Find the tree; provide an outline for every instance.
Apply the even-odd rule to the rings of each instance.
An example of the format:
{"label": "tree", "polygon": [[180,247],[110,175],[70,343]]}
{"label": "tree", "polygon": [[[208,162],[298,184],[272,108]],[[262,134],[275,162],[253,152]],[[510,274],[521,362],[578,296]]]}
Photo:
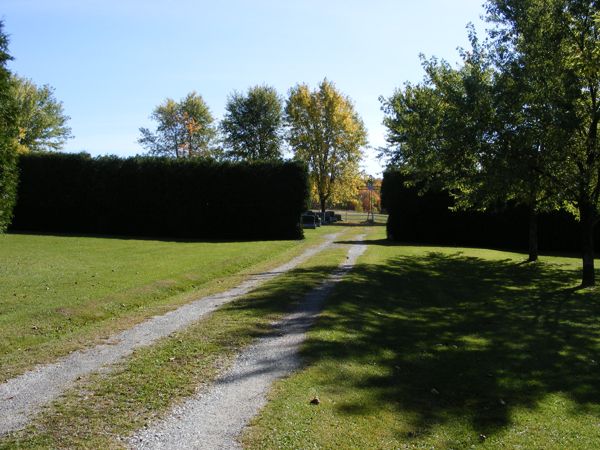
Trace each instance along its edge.
{"label": "tree", "polygon": [[[529,261],[536,261],[538,256],[537,239],[537,216],[539,212],[557,210],[563,207],[563,200],[559,194],[563,190],[551,179],[562,172],[562,158],[556,152],[568,143],[570,131],[568,112],[556,108],[569,83],[568,75],[550,61],[540,64],[541,60],[518,51],[511,45],[508,52],[506,30],[492,32],[493,39],[490,45],[490,59],[496,70],[494,89],[494,103],[496,119],[495,134],[495,145],[492,161],[498,166],[505,181],[502,185],[508,198],[516,203],[527,206],[529,210]],[[551,36],[547,28],[538,29],[534,27],[527,32],[530,47],[536,47],[535,54],[552,54],[555,36]],[[549,14],[543,6],[536,14]]]}
{"label": "tree", "polygon": [[590,0],[491,0],[487,2],[488,20],[497,26],[492,35],[496,40],[497,46],[509,60],[520,61],[525,70],[523,76],[544,99],[544,103],[534,100],[527,104],[532,118],[539,123],[544,124],[543,131],[554,137],[545,144],[545,152],[553,163],[550,170],[540,170],[543,176],[561,196],[561,201],[577,215],[581,222],[582,248],[582,287],[595,285],[593,230],[600,217],[600,143],[598,139],[598,128],[600,120],[600,42],[599,11],[597,2]]}
{"label": "tree", "polygon": [[246,95],[236,92],[229,97],[225,108],[226,112],[220,126],[222,132],[227,155],[234,159],[254,161],[261,160],[276,160],[281,159],[283,112],[282,101],[274,88],[266,86],[256,86],[249,89]]}
{"label": "tree", "polygon": [[13,75],[13,96],[16,102],[17,108],[18,148],[19,152],[35,151],[60,150],[68,139],[72,137],[71,130],[66,124],[70,118],[64,114],[62,102],[57,101],[54,96],[54,91],[49,85],[38,87],[30,80]]}
{"label": "tree", "polygon": [[300,84],[291,89],[286,105],[285,117],[288,128],[288,142],[294,153],[295,159],[308,163],[311,182],[316,191],[323,214],[332,196],[346,185],[348,180],[355,180],[359,172],[359,165],[362,155],[362,149],[367,143],[367,134],[364,124],[356,112],[350,99],[339,92],[332,83],[325,79],[316,90],[311,91],[307,85]]}
{"label": "tree", "polygon": [[495,204],[506,191],[499,184],[503,177],[494,172],[496,162],[489,158],[494,149],[494,113],[492,92],[493,74],[485,59],[485,54],[478,44],[475,36],[471,34],[472,48],[470,52],[462,52],[463,64],[458,68],[453,68],[447,62],[434,59],[421,61],[426,74],[422,83],[414,85],[407,83],[388,99],[380,98],[385,116],[384,123],[387,129],[386,139],[389,145],[383,152],[388,159],[389,164],[400,168],[412,185],[418,184],[423,192],[432,189],[445,189],[454,197],[456,208],[484,210]]}
{"label": "tree", "polygon": [[8,51],[8,36],[3,32],[4,24],[0,20],[0,232],[4,232],[10,223],[16,196],[16,186],[18,177],[16,144],[17,130],[16,124],[17,112],[16,106],[12,92],[12,85],[10,73],[6,66],[8,61],[12,59]]}
{"label": "tree", "polygon": [[530,261],[537,258],[535,224],[537,211],[565,208],[575,213],[581,222],[583,255],[582,287],[595,285],[593,229],[600,218],[600,144],[598,140],[598,125],[600,121],[600,15],[596,2],[583,0],[489,0],[487,4],[488,20],[495,26],[489,34],[491,41],[485,52],[472,38],[473,51],[464,54],[462,67],[456,70],[434,60],[425,63],[427,77],[422,85],[408,85],[384,103],[389,142],[395,147],[388,151],[389,160],[398,164],[420,181],[437,181],[454,195],[460,206],[485,208],[495,202],[511,201],[527,205],[530,209]]}
{"label": "tree", "polygon": [[179,102],[169,98],[155,108],[150,118],[158,123],[155,133],[146,128],[140,128],[141,137],[137,141],[148,150],[150,154],[160,156],[169,156],[178,158],[185,157],[215,157],[215,151],[211,146],[212,141],[216,134],[213,124],[214,120],[208,107],[200,95],[195,92],[191,92]]}
{"label": "tree", "polygon": [[404,172],[427,189],[433,185],[448,190],[454,198],[457,209],[495,209],[507,204],[525,205],[530,210],[529,231],[529,262],[538,259],[537,234],[537,215],[540,210],[556,209],[560,206],[541,174],[551,166],[552,160],[547,158],[547,141],[558,136],[550,134],[548,117],[533,118],[531,111],[543,110],[545,94],[540,94],[539,87],[523,82],[523,66],[515,61],[500,61],[495,46],[483,47],[471,29],[471,50],[461,52],[464,61],[458,69],[451,68],[446,62],[433,59],[422,62],[427,76],[421,85],[413,86],[408,84],[388,100],[382,98],[385,115],[384,123],[388,129],[387,141],[392,145],[384,152],[392,163],[401,166]]}

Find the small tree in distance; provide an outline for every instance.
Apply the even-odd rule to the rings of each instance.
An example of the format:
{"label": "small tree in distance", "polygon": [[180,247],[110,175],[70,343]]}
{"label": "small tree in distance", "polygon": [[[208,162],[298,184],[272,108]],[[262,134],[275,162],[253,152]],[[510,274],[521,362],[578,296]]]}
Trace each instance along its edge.
{"label": "small tree in distance", "polygon": [[225,107],[226,113],[220,125],[227,156],[233,159],[253,161],[262,160],[276,160],[281,159],[282,128],[283,112],[282,101],[274,88],[267,86],[256,86],[249,89],[246,95],[235,91],[229,98]]}
{"label": "small tree in distance", "polygon": [[213,124],[214,120],[208,107],[200,95],[195,92],[191,92],[179,102],[169,98],[155,108],[150,118],[158,123],[155,133],[146,128],[140,128],[141,137],[137,141],[153,155],[179,158],[184,157],[215,157],[215,151],[211,148],[211,144],[216,134]]}
{"label": "small tree in distance", "polygon": [[362,148],[367,145],[367,134],[365,126],[356,112],[350,99],[339,92],[334,84],[325,79],[316,90],[311,91],[307,84],[300,84],[291,89],[286,106],[286,122],[288,126],[288,142],[294,153],[294,158],[308,164],[311,182],[319,200],[321,211],[325,212],[326,207],[336,193],[341,191],[349,181],[356,180],[359,170],[359,163],[363,154]]}
{"label": "small tree in distance", "polygon": [[72,137],[70,127],[66,126],[70,117],[64,114],[62,102],[55,99],[53,89],[48,85],[38,87],[30,80],[16,76],[12,76],[13,94],[17,108],[18,146],[18,152],[37,151],[60,150],[68,139]]}

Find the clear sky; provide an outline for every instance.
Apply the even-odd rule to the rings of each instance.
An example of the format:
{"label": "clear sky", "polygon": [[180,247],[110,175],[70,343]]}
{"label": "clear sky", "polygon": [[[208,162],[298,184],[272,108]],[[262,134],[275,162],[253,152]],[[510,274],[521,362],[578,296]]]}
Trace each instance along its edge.
{"label": "clear sky", "polygon": [[168,97],[178,100],[193,90],[201,94],[218,120],[222,117],[227,96],[234,90],[243,91],[256,84],[269,84],[285,96],[290,87],[301,81],[315,87],[325,76],[354,101],[356,109],[368,128],[371,148],[363,167],[372,174],[378,174],[382,168],[374,156],[377,148],[386,142],[378,97],[390,95],[406,81],[416,82],[422,79],[419,53],[458,62],[457,47],[468,47],[466,24],[472,22],[481,34],[484,30],[482,0],[215,0],[209,1],[155,0],[2,0],[0,14],[10,38],[11,70],[38,83],[55,87],[55,95],[64,105],[74,137],[66,146],[67,151],[87,151],[94,155],[106,154],[133,155],[145,152],[137,143],[140,126],[154,127],[149,117],[154,107]]}

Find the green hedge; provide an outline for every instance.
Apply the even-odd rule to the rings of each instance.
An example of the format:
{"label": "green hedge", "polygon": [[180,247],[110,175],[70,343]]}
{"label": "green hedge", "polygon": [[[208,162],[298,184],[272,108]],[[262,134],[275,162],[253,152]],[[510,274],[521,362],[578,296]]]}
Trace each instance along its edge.
{"label": "green hedge", "polygon": [[5,231],[11,222],[13,215],[13,210],[15,202],[17,181],[17,156],[15,148],[11,143],[4,139],[0,138],[0,234]]}
{"label": "green hedge", "polygon": [[[476,212],[470,211],[454,212],[449,209],[452,205],[452,200],[448,193],[441,191],[432,191],[419,196],[417,189],[405,187],[405,177],[397,171],[387,171],[384,175],[382,186],[382,206],[388,210],[387,234],[389,239],[398,241],[442,245],[470,246],[527,250],[529,218],[527,209],[523,207],[510,207],[490,212]],[[556,251],[577,252],[581,250],[580,225],[569,213],[561,212],[539,214],[538,220],[538,243],[540,251]],[[600,236],[597,229],[595,239],[596,245],[600,244]]]}
{"label": "green hedge", "polygon": [[307,169],[298,163],[218,163],[209,161],[138,157],[124,159],[116,157],[103,157],[93,158],[86,154],[25,154],[18,160],[21,172],[12,230],[67,233],[82,233],[203,239],[295,239],[303,236],[299,223],[300,215],[305,208],[308,196]]}

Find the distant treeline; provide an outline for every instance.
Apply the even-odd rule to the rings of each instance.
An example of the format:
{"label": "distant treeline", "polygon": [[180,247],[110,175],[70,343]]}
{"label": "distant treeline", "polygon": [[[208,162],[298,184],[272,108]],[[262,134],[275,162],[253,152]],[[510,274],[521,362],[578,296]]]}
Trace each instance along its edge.
{"label": "distant treeline", "polygon": [[[417,187],[409,188],[405,186],[406,177],[396,171],[387,171],[384,175],[382,187],[382,205],[389,213],[387,228],[388,238],[397,241],[439,245],[449,245],[528,250],[528,228],[529,214],[527,208],[510,206],[485,212],[471,211],[453,211],[449,209],[453,204],[452,198],[446,191],[430,191],[420,196]],[[538,244],[541,251],[581,252],[580,225],[570,213],[561,211],[549,213],[543,213],[538,216]],[[600,242],[600,235],[597,229],[595,235],[596,247]]]}
{"label": "distant treeline", "polygon": [[11,230],[66,233],[81,233],[203,239],[295,239],[303,236],[298,219],[306,206],[308,196],[308,178],[306,166],[291,162],[245,163],[217,162],[204,160],[143,157],[122,158],[114,157],[92,157],[86,154],[33,153],[19,156],[20,179]]}

